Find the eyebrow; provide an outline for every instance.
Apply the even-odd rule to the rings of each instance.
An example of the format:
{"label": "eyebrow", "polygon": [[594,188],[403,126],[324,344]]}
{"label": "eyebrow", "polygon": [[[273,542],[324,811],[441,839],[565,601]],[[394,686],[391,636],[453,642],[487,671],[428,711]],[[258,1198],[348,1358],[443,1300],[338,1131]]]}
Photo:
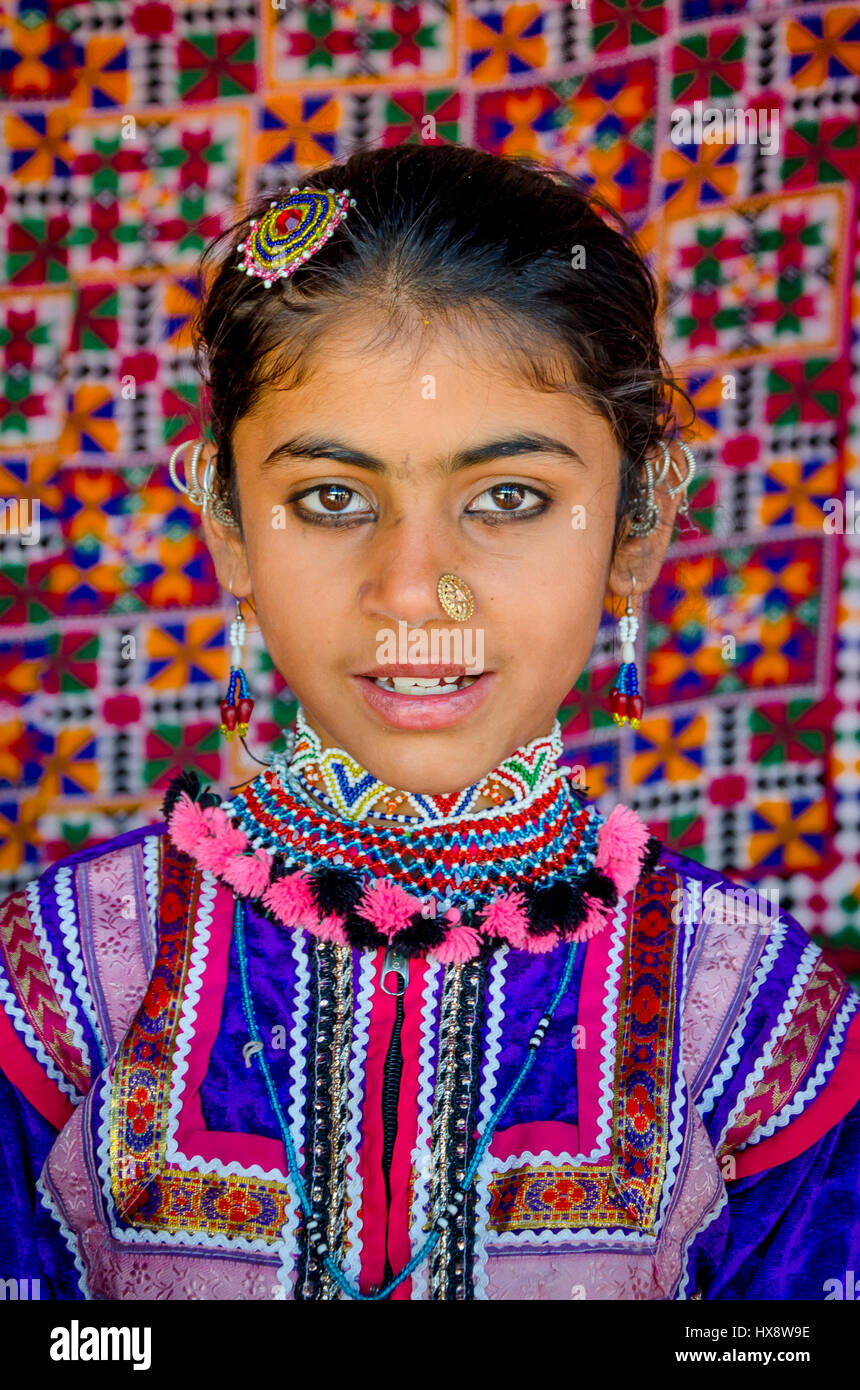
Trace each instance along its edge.
{"label": "eyebrow", "polygon": [[[553,455],[566,457],[585,468],[584,461],[579,453],[563,441],[542,434],[520,433],[511,437],[492,440],[484,444],[459,451],[443,466],[443,471],[453,473],[462,469],[498,459],[535,454]],[[384,474],[390,471],[383,461],[361,450],[350,448],[337,441],[309,435],[298,435],[277,445],[262,462],[261,470],[265,472],[283,463],[306,458],[328,459],[361,467],[373,472]]]}

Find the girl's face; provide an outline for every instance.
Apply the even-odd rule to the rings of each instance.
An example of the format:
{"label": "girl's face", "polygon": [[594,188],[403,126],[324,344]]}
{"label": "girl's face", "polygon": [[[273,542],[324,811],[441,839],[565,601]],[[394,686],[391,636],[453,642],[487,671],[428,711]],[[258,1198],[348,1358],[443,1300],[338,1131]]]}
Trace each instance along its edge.
{"label": "girl's face", "polygon": [[[233,438],[245,540],[204,518],[220,581],[237,595],[251,595],[271,659],[299,700],[324,746],[340,745],[376,776],[396,787],[433,795],[457,790],[478,780],[519,745],[546,733],[591,653],[609,580],[619,471],[619,450],[607,423],[570,394],[540,391],[523,382],[491,341],[441,332],[419,348],[401,342],[383,352],[367,352],[366,324],[340,333],[301,386],[265,392],[254,412],[237,423]],[[398,676],[476,671],[482,655],[483,674],[450,694],[410,694],[376,684],[394,664]],[[452,620],[440,606],[437,581],[450,571],[468,584],[475,611],[465,623]],[[634,563],[638,592],[648,584]]]}

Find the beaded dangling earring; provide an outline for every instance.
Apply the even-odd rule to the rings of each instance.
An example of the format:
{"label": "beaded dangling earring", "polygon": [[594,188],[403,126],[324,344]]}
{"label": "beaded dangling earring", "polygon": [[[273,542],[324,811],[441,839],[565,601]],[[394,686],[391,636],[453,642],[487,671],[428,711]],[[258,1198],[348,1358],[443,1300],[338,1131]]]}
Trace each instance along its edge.
{"label": "beaded dangling earring", "polygon": [[[640,726],[644,705],[643,699],[639,692],[637,671],[635,663],[635,641],[638,630],[638,619],[633,611],[632,595],[628,595],[626,611],[619,621],[619,635],[622,643],[621,664],[609,699],[614,721],[621,726],[628,722],[634,730]],[[635,593],[635,577],[632,587]]]}
{"label": "beaded dangling earring", "polygon": [[[227,697],[220,704],[221,718],[220,731],[228,741],[232,740],[237,732],[242,739],[247,733],[254,702],[250,695],[248,680],[242,665],[246,626],[241,610],[241,601],[236,598],[236,615],[230,626],[230,640],[232,649],[231,666]],[[229,588],[232,594],[232,580]]]}

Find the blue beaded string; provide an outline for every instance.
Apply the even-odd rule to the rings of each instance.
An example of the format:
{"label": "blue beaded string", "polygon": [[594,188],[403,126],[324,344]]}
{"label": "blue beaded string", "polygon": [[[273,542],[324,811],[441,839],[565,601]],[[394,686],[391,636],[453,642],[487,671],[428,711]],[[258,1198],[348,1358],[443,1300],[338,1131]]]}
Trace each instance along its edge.
{"label": "blue beaded string", "polygon": [[638,694],[638,675],[635,663],[623,663],[620,667],[614,684],[613,689],[618,690],[628,696]]}
{"label": "blue beaded string", "polygon": [[243,668],[232,667],[230,676],[227,699],[230,704],[238,704],[237,693],[239,698],[250,698],[250,690],[247,676]]}
{"label": "blue beaded string", "polygon": [[[290,1175],[306,1218],[312,1218],[313,1208],[302,1180],[291,1134],[278,1099],[277,1092],[264,1054],[249,981],[245,933],[246,919],[246,902],[237,896],[234,907],[234,926],[241,983],[242,1002],[250,1039],[259,1046],[254,1056],[260,1067],[273,1110],[280,1128]],[[548,1026],[569,984],[579,943],[575,942],[569,945],[560,982],[536,1032],[529,1043],[526,1057],[508,1092],[496,1106],[482,1130],[475,1152],[460,1189],[464,1194],[471,1185],[497,1127],[533,1066],[538,1049]],[[443,1231],[435,1226],[421,1247],[389,1282],[374,1294],[364,1294],[350,1282],[328,1254],[322,1257],[324,1267],[347,1297],[359,1301],[378,1301],[386,1298],[431,1254]]]}

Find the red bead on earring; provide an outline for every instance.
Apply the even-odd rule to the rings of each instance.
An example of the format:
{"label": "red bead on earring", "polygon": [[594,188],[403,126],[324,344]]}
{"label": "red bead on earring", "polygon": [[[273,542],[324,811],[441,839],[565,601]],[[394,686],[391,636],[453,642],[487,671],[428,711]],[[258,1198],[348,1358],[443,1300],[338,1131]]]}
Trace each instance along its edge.
{"label": "red bead on earring", "polygon": [[242,665],[246,626],[242,616],[240,600],[236,599],[236,615],[230,626],[230,638],[232,649],[231,669],[227,696],[220,704],[221,718],[220,731],[229,742],[238,734],[243,738],[247,733],[254,702],[251,697],[247,677]]}
{"label": "red bead on earring", "polygon": [[644,706],[643,698],[639,692],[634,645],[638,629],[638,620],[633,611],[632,597],[628,595],[626,611],[619,621],[619,634],[622,643],[621,664],[610,697],[610,706],[614,722],[620,725],[629,722],[634,729],[640,727]]}

